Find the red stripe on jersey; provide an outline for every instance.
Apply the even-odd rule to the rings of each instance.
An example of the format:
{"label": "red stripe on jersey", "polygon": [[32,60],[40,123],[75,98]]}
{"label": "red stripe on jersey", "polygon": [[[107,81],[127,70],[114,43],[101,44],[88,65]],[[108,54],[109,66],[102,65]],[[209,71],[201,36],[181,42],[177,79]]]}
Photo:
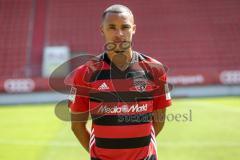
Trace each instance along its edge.
{"label": "red stripe on jersey", "polygon": [[92,147],[91,153],[90,151],[91,157],[95,157],[100,159],[103,160],[137,160],[144,159],[146,156],[147,158],[149,146],[137,148],[129,149],[105,149],[97,147],[94,144]]}
{"label": "red stripe on jersey", "polygon": [[[95,81],[92,83],[91,84],[92,91],[99,92],[103,91],[108,92],[116,91],[119,92],[134,91],[138,91],[136,87],[135,83],[133,79],[106,79],[102,80],[99,80]],[[143,90],[147,92],[153,91],[159,88],[161,86],[158,86],[155,84],[149,81],[150,82],[146,82],[145,90]],[[102,84],[106,85],[108,87],[104,89],[101,89]]]}
{"label": "red stripe on jersey", "polygon": [[145,124],[132,125],[120,126],[105,126],[93,124],[93,129],[94,127],[95,131],[94,133],[96,137],[107,138],[134,138],[148,136],[151,132],[151,128],[152,124],[151,123],[147,123]]}
{"label": "red stripe on jersey", "polygon": [[[128,91],[131,86],[132,88],[133,84],[132,80],[128,79],[121,79],[123,80],[117,79],[105,79],[103,80],[98,80],[92,83],[91,86],[91,87],[97,91],[101,92],[102,91],[119,91],[117,92],[124,91]],[[108,88],[109,89],[102,89],[100,88],[102,84],[103,84],[105,83]]]}

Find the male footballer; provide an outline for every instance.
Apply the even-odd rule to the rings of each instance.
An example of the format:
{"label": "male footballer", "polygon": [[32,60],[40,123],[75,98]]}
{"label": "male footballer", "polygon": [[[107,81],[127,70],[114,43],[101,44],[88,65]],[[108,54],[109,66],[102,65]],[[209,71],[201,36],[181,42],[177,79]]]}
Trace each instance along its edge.
{"label": "male footballer", "polygon": [[[136,30],[136,26],[134,22],[134,17],[131,11],[128,7],[121,5],[112,5],[105,10],[102,15],[102,21],[100,26],[101,32],[105,40],[104,52],[95,58],[91,59],[84,64],[78,67],[75,73],[73,85],[72,87],[75,91],[75,97],[71,100],[70,104],[72,119],[72,130],[79,141],[89,154],[91,160],[158,160],[157,151],[156,137],[163,128],[166,107],[171,106],[171,101],[166,80],[166,72],[162,64],[156,60],[146,55],[133,50],[132,41]],[[92,119],[92,124],[90,132],[85,125],[90,116]]]}

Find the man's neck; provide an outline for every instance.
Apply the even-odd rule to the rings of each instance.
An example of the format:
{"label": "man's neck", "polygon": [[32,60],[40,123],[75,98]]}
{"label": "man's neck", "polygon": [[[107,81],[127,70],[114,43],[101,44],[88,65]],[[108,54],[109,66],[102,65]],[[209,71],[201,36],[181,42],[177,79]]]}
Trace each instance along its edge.
{"label": "man's neck", "polygon": [[133,52],[132,49],[130,49],[125,52],[120,54],[118,53],[112,52],[108,52],[107,54],[111,62],[112,63],[121,70],[125,70],[129,65],[129,64],[131,61],[133,56]]}

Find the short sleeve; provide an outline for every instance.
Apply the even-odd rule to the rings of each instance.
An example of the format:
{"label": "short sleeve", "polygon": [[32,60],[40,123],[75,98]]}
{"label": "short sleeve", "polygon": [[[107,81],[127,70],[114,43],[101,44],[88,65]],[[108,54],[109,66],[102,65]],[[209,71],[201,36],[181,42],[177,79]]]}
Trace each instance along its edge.
{"label": "short sleeve", "polygon": [[170,93],[169,84],[167,82],[167,76],[165,72],[161,72],[160,75],[158,72],[158,76],[155,77],[160,77],[157,80],[157,85],[159,85],[160,90],[158,92],[160,93],[156,93],[156,96],[154,96],[153,101],[153,110],[156,110],[165,108],[171,105],[171,97]]}
{"label": "short sleeve", "polygon": [[82,93],[81,91],[85,89],[85,90],[90,87],[86,81],[87,67],[85,66],[80,66],[75,72],[73,79],[73,84],[71,87],[71,89],[69,97],[69,105],[71,112],[88,112],[89,108],[89,97],[86,95],[80,94]]}

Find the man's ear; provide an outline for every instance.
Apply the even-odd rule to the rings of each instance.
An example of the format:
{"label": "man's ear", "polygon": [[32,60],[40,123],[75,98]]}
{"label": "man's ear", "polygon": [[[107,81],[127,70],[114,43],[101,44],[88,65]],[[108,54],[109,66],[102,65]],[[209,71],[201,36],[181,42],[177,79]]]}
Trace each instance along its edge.
{"label": "man's ear", "polygon": [[104,36],[103,27],[102,23],[100,26],[100,31],[102,36]]}
{"label": "man's ear", "polygon": [[137,33],[136,32],[136,26],[137,25],[133,24],[133,34]]}

